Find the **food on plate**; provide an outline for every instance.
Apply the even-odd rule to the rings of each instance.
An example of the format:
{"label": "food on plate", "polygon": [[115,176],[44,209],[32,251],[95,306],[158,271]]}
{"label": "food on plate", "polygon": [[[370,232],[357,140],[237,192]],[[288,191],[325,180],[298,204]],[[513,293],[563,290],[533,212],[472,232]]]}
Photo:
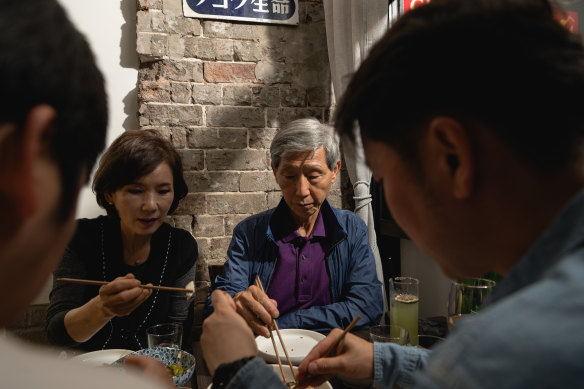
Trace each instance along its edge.
{"label": "food on plate", "polygon": [[175,376],[177,376],[183,373],[184,371],[183,367],[180,365],[171,364],[167,365],[167,367],[168,370],[170,375],[174,377]]}

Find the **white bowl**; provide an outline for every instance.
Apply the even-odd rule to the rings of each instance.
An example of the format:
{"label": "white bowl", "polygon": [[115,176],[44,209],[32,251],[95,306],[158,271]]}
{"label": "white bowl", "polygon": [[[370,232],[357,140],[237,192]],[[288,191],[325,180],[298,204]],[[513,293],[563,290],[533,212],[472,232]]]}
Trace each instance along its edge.
{"label": "white bowl", "polygon": [[[302,329],[281,329],[280,332],[292,364],[298,366],[316,344],[326,337],[318,332]],[[260,336],[256,336],[256,342],[258,349],[258,355],[264,359],[268,363],[277,364],[277,359],[271,339]],[[288,364],[287,359],[279,340],[277,332],[273,331],[272,333],[275,340],[280,358],[283,364]]]}

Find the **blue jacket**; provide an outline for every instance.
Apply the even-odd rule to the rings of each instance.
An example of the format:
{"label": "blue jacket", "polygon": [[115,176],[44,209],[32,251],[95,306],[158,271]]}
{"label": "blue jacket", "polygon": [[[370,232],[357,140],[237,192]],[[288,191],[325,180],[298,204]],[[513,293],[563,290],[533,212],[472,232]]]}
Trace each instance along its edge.
{"label": "blue jacket", "polygon": [[[377,279],[375,262],[369,243],[368,231],[364,222],[352,212],[333,208],[326,200],[321,207],[327,236],[332,236],[332,243],[326,254],[326,261],[330,282],[331,304],[324,306],[314,306],[307,309],[281,314],[277,321],[279,328],[299,328],[325,332],[335,328],[345,328],[357,315],[362,317],[355,328],[366,328],[379,323],[382,314],[383,306],[381,283]],[[272,232],[272,227],[278,220],[272,220],[272,216],[279,208],[287,206],[283,199],[277,207],[246,218],[235,227],[224,267],[223,275],[216,276],[215,287],[226,291],[232,296],[254,283],[257,273],[266,291],[270,287],[271,277],[279,260],[279,249]],[[207,303],[207,313],[211,312],[212,308],[209,296]]]}

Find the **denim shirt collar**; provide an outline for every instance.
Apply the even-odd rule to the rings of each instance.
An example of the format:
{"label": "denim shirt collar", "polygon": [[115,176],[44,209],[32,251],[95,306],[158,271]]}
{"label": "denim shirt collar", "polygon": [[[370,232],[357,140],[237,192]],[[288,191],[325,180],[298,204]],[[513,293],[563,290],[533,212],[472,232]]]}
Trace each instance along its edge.
{"label": "denim shirt collar", "polygon": [[545,273],[567,254],[583,243],[584,239],[584,190],[577,193],[558,215],[550,226],[496,287],[486,303],[492,303],[509,295],[542,278]]}

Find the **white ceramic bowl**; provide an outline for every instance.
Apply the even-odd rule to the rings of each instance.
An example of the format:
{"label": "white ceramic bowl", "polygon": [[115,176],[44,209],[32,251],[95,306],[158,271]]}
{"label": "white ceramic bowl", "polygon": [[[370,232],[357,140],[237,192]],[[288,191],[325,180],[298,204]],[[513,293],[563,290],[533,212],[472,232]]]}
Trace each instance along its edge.
{"label": "white ceramic bowl", "polygon": [[[292,364],[298,366],[315,345],[319,343],[325,336],[317,332],[303,329],[281,329],[280,332]],[[277,364],[277,360],[271,339],[260,336],[256,336],[256,342],[258,349],[258,355],[264,359],[268,363],[273,364]],[[280,358],[283,364],[287,364],[287,360],[276,331],[272,331],[275,340]]]}

